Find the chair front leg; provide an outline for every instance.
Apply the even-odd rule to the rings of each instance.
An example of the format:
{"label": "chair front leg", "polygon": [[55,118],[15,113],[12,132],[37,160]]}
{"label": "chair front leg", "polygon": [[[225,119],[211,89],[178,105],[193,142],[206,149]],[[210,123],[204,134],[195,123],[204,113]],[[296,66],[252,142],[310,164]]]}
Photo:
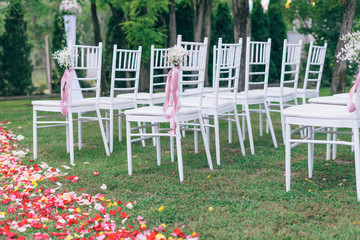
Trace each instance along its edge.
{"label": "chair front leg", "polygon": [[37,111],[35,110],[33,110],[33,156],[34,160],[37,159]]}
{"label": "chair front leg", "polygon": [[103,124],[100,112],[100,111],[97,107],[96,112],[97,116],[100,129],[102,138],[103,140],[104,145],[106,154],[108,156],[110,156],[109,148],[108,146],[106,137]]}
{"label": "chair front leg", "polygon": [[128,169],[128,174],[131,175],[132,175],[132,157],[131,140],[131,126],[130,121],[126,120],[126,133],[127,151]]}
{"label": "chair front leg", "polygon": [[291,129],[290,124],[286,124],[285,129],[285,136],[286,134],[285,143],[285,167],[286,185],[286,190],[287,192],[290,191],[291,172],[291,141],[290,143],[291,135]]}

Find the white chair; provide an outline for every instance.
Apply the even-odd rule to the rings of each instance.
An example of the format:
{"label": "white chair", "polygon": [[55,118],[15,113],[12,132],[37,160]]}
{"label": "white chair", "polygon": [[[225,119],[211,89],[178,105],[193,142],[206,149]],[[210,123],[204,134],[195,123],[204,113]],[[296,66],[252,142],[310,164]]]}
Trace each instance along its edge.
{"label": "white chair", "polygon": [[[139,81],[141,61],[141,57],[142,47],[140,46],[137,50],[117,49],[117,45],[114,45],[113,54],[110,97],[100,97],[100,109],[106,110],[106,130],[108,142],[110,143],[110,152],[113,152],[113,142],[114,114],[114,110],[118,110],[119,124],[119,141],[121,141],[122,136],[121,117],[122,110],[137,107],[137,97]],[[115,97],[115,91],[133,95],[133,98],[119,98]]]}
{"label": "white chair", "polygon": [[[269,110],[266,101],[270,61],[271,38],[266,42],[252,41],[247,37],[246,46],[245,87],[244,91],[237,93],[237,104],[242,106],[243,112],[244,113],[238,114],[243,116],[243,136],[245,139],[245,130],[246,128],[244,119],[246,120],[249,139],[251,154],[254,154],[254,145],[251,122],[250,115],[252,112],[260,113],[260,118],[265,113],[270,130],[270,131],[275,149],[278,147],[273,127]],[[231,93],[224,93],[226,92],[218,94],[220,98],[231,99],[232,97]],[[250,109],[250,105],[263,105],[265,109]],[[229,126],[229,143],[231,139],[231,123]],[[262,125],[260,125],[260,135],[262,132]]]}
{"label": "white chair", "polygon": [[[287,39],[284,39],[281,74],[280,77],[280,87],[269,87],[267,93],[267,101],[269,105],[271,112],[280,112],[281,116],[281,122],[283,142],[285,142],[285,126],[283,117],[282,112],[285,107],[289,105],[289,102],[294,101],[294,104],[297,105],[297,89],[301,59],[302,40],[300,40],[298,44],[291,44],[287,42]],[[271,108],[275,106],[280,108],[278,109]]]}
{"label": "white chair", "polygon": [[[325,144],[348,145],[354,147],[355,157],[355,170],[357,193],[357,198],[360,202],[360,160],[359,125],[360,118],[359,114],[360,104],[360,93],[358,87],[356,95],[356,111],[350,114],[346,106],[315,104],[307,104],[290,107],[284,110],[283,113],[286,126],[285,150],[286,154],[286,159],[285,163],[286,171],[286,191],[290,191],[291,165],[291,148],[299,144],[304,143],[308,143],[308,172],[309,178],[312,178],[314,158],[314,143]],[[315,132],[313,127],[330,128],[350,128],[353,137],[351,141],[336,141],[330,139],[322,140],[316,140],[314,137]],[[308,138],[300,139],[291,138],[291,135],[297,131],[291,131],[291,125],[300,125],[307,126],[309,133]]]}
{"label": "white chair", "polygon": [[[65,121],[50,121],[38,120],[41,119],[55,117],[60,117],[57,115],[48,115],[38,116],[38,112],[50,112],[61,113],[61,100],[46,100],[32,101],[33,109],[33,145],[34,159],[37,159],[37,129],[39,128],[61,126],[66,126],[67,146],[67,152],[70,152],[70,163],[74,165],[74,154],[73,131],[73,113],[78,113],[94,111],[96,112],[96,117],[88,117],[87,119],[92,121],[97,120],[99,124],[102,137],[107,157],[110,155],[102,122],[99,108],[100,94],[101,66],[102,62],[102,42],[97,46],[90,46],[76,45],[72,46],[76,57],[73,61],[73,66],[71,69],[71,73],[77,72],[77,74],[71,74],[71,79],[69,82],[69,99],[68,112]],[[79,91],[77,90],[86,91],[95,91],[96,97],[73,100],[72,97],[72,91]],[[76,80],[89,82],[94,84],[88,87],[73,88],[71,82]],[[82,74],[79,72],[85,72],[88,70],[92,70],[96,72],[95,77],[76,77]]]}
{"label": "white chair", "polygon": [[327,47],[327,43],[324,44],[324,46],[314,46],[311,40],[309,49],[308,54],[306,69],[303,86],[302,88],[297,88],[296,97],[302,99],[302,104],[306,103],[306,98],[314,98],[319,97],[320,86],[321,82],[324,65]]}
{"label": "white chair", "polygon": [[[202,100],[202,111],[204,118],[211,116],[215,120],[213,125],[208,124],[207,127],[213,127],[215,131],[216,159],[218,165],[220,165],[220,131],[219,120],[225,120],[231,122],[235,121],[238,133],[240,147],[243,155],[245,155],[245,150],[242,137],[242,134],[239,121],[237,109],[237,93],[239,77],[241,55],[242,43],[242,39],[239,39],[239,43],[233,44],[226,44],[222,43],[222,38],[219,38],[217,47],[214,47],[214,58],[216,58],[215,65],[216,64],[213,84],[214,88],[214,92],[206,95]],[[197,99],[191,98],[180,99],[182,106],[193,107],[197,104]],[[232,99],[224,99],[219,97],[220,93],[225,93],[229,96],[232,95]],[[197,152],[197,131],[195,131],[196,136],[195,139],[195,152]],[[189,130],[191,129],[187,128],[185,129]],[[206,134],[209,134],[208,130]]]}
{"label": "white chair", "polygon": [[[198,120],[204,142],[206,154],[210,170],[213,169],[210,153],[202,118],[201,107],[202,92],[190,93],[186,93],[182,91],[183,87],[189,84],[199,85],[201,90],[204,83],[206,57],[208,42],[207,38],[205,38],[203,43],[199,43],[185,42],[181,41],[181,36],[178,36],[178,44],[185,48],[189,54],[184,61],[179,72],[179,94],[180,98],[185,95],[190,96],[197,96],[199,99],[199,105],[195,108],[180,107],[182,108],[176,112],[174,119],[177,125],[175,134],[177,147],[177,153],[179,173],[179,177],[181,182],[183,181],[183,165],[181,145],[181,138],[179,126],[181,122]],[[160,136],[170,136],[170,140],[174,137],[168,132],[169,129],[160,128],[160,123],[171,123],[172,120],[165,117],[162,106],[147,106],[125,111],[126,120],[127,142],[128,171],[130,176],[132,173],[132,152],[131,143],[142,139],[145,137],[156,137],[157,164],[160,165],[161,163]],[[155,125],[156,127],[156,131],[152,133],[132,133],[133,130],[137,130],[141,127],[151,127]],[[153,124],[140,126],[132,128],[131,126],[131,122],[150,122]],[[174,150],[173,141],[171,140],[171,158],[173,161]],[[170,106],[167,112],[168,114],[172,111],[172,107]]]}

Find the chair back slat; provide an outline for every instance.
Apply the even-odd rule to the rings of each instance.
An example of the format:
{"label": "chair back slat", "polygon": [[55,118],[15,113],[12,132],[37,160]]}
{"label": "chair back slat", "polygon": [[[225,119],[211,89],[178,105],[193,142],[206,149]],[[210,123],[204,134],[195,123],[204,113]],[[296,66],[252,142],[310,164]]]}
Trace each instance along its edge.
{"label": "chair back slat", "polygon": [[294,89],[294,93],[296,93],[297,88],[300,69],[301,59],[302,44],[302,40],[301,40],[296,44],[292,44],[288,43],[287,39],[284,39],[283,52],[282,64],[280,82],[280,86],[281,96],[283,96],[284,92],[283,93],[284,87],[290,87]]}
{"label": "chair back slat", "polygon": [[304,92],[307,90],[313,90],[317,93],[317,97],[319,95],[320,87],[325,60],[327,45],[327,43],[324,44],[324,46],[317,46],[313,45],[313,41],[310,42],[306,68],[303,87]]}
{"label": "chair back slat", "polygon": [[[81,91],[82,95],[86,91],[95,91],[98,104],[100,93],[101,72],[102,58],[102,42],[97,46],[73,45],[71,47],[74,54],[74,58],[72,61],[71,83],[69,87],[70,92],[69,97],[70,106],[72,103],[72,101],[76,101],[76,99],[72,99],[73,94],[71,93],[74,91]],[[80,86],[76,87],[71,84],[75,81],[83,82],[83,83],[87,82],[89,84],[75,84]]]}
{"label": "chair back slat", "polygon": [[113,52],[113,57],[111,78],[111,82],[110,97],[112,102],[115,95],[115,91],[122,93],[133,93],[134,95],[133,100],[136,102],[138,90],[141,62],[141,57],[142,49],[141,45],[137,50],[122,49],[118,49],[116,44],[114,45]]}
{"label": "chair back slat", "polygon": [[167,78],[167,74],[172,67],[167,58],[168,49],[162,48],[155,48],[153,44],[151,47],[150,68],[150,86],[149,88],[151,96],[155,91],[160,91],[164,92]]}
{"label": "chair back slat", "polygon": [[270,57],[271,41],[270,37],[266,42],[255,41],[251,41],[250,37],[247,37],[246,42],[246,50],[245,73],[245,92],[248,96],[248,91],[252,89],[253,87],[263,89],[266,98],[266,94],[268,82],[269,69],[270,63]]}
{"label": "chair back slat", "polygon": [[[204,37],[204,42],[190,42],[182,41],[181,35],[178,35],[177,42],[177,46],[183,47],[188,53],[183,62],[180,69],[179,74],[179,98],[188,97],[198,97],[198,107],[201,112],[202,100],[202,95],[204,84],[206,64],[207,51],[208,43],[208,38]],[[188,88],[197,88],[198,91],[183,91]]]}

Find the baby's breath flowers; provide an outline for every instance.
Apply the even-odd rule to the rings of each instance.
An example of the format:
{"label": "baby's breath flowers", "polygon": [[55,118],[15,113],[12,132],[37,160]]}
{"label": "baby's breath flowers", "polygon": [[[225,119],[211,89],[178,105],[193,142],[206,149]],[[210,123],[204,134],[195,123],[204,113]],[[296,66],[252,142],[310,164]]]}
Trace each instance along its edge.
{"label": "baby's breath flowers", "polygon": [[56,52],[52,55],[55,61],[56,59],[58,64],[61,68],[65,69],[69,69],[72,65],[73,60],[75,57],[75,55],[71,48],[65,47],[64,49],[56,51]]}
{"label": "baby's breath flowers", "polygon": [[59,8],[61,12],[65,13],[63,14],[73,15],[80,14],[81,12],[81,7],[77,4],[76,0],[63,0]]}
{"label": "baby's breath flowers", "polygon": [[175,66],[177,66],[181,64],[184,60],[184,59],[188,54],[188,53],[185,49],[181,47],[175,46],[176,47],[169,48],[168,53],[164,56],[167,60],[167,61]]}
{"label": "baby's breath flowers", "polygon": [[349,61],[351,63],[355,62],[360,65],[360,31],[355,31],[357,32],[344,34],[341,38],[341,40],[345,42],[344,46],[341,50],[335,57],[339,60],[345,61]]}

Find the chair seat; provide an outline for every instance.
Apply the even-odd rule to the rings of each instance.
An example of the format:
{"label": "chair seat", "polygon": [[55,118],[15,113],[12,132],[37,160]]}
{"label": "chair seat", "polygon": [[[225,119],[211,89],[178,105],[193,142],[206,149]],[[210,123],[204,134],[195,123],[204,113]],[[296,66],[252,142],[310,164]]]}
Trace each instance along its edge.
{"label": "chair seat", "polygon": [[305,90],[302,88],[297,88],[297,89],[296,93],[298,94],[302,94],[306,93],[310,94],[308,93],[318,94],[318,92],[314,89],[305,89]]}
{"label": "chair seat", "polygon": [[302,104],[304,105],[300,105],[289,107],[283,110],[283,115],[287,117],[298,117],[302,118],[323,119],[337,119],[352,120],[356,119],[356,117],[355,113],[352,113],[348,112],[348,110],[346,106],[329,105],[321,104]]}
{"label": "chair seat", "polygon": [[[260,90],[249,90],[247,96],[245,92],[241,92],[237,93],[237,100],[254,99],[258,99],[263,97],[264,95],[264,91],[259,89]],[[219,94],[219,98],[228,99],[233,99],[234,96],[232,92],[220,92]],[[213,97],[215,95],[211,94],[205,94],[205,96],[209,97]]]}
{"label": "chair seat", "polygon": [[[267,96],[270,97],[280,97],[281,95],[281,88],[279,87],[271,87],[267,88]],[[295,94],[294,88],[284,87],[283,90],[282,96],[290,96]]]}
{"label": "chair seat", "polygon": [[[60,107],[61,104],[61,100],[35,100],[37,101],[32,101],[32,105],[34,106],[38,106],[55,107]],[[84,106],[94,105],[96,102],[96,98],[83,98],[85,99],[80,99],[72,102],[72,105],[73,107]]]}
{"label": "chair seat", "polygon": [[[160,99],[164,98],[165,100],[166,96],[165,92],[153,93],[152,95],[149,93],[148,93],[141,92],[137,93],[137,100],[143,100]],[[134,99],[134,94],[132,93],[127,93],[125,94],[121,94],[117,95],[117,98],[123,98],[130,99]]]}
{"label": "chair seat", "polygon": [[[116,104],[133,104],[134,102],[133,100],[121,98],[113,98],[113,103]],[[109,97],[100,97],[100,104],[111,104],[111,98]]]}
{"label": "chair seat", "polygon": [[313,104],[324,104],[337,105],[346,106],[347,104],[347,98],[342,97],[330,96],[326,96],[322,97],[310,98],[308,101]]}
{"label": "chair seat", "polygon": [[[214,88],[212,87],[204,87],[203,89],[203,93],[209,93],[214,92]],[[199,89],[197,88],[188,88],[190,89],[185,89],[184,92],[199,92]]]}
{"label": "chair seat", "polygon": [[[189,98],[184,98],[180,99],[181,106],[188,107],[198,107],[198,101],[199,99],[195,97],[187,97]],[[202,100],[202,108],[205,109],[212,109],[216,108],[215,99],[216,98],[212,97],[205,96]],[[231,101],[224,99],[220,99],[219,97],[217,107],[220,108],[228,106],[230,106],[233,104],[232,101]]]}
{"label": "chair seat", "polygon": [[[136,109],[127,110],[124,112],[126,116],[127,115],[131,115],[150,116],[162,116],[164,115],[163,108],[162,106],[146,106],[148,107],[134,108]],[[177,115],[184,115],[193,114],[198,112],[198,110],[197,108],[185,107],[181,107]],[[166,114],[170,115],[172,110],[173,110],[173,107],[169,107],[167,110]]]}

